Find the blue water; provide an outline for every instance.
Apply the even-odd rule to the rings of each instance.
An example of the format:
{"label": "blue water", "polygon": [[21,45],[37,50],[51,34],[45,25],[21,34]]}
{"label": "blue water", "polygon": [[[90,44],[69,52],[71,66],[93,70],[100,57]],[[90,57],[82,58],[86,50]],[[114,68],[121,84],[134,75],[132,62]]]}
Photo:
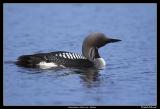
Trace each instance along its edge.
{"label": "blue water", "polygon": [[[156,4],[147,3],[149,4],[14,4],[10,3],[10,4],[5,3],[3,6],[4,46],[3,86],[3,104],[6,105],[157,105],[157,53],[156,49],[157,41],[157,8]],[[112,38],[120,39],[123,41],[103,46],[99,51],[101,56],[105,59],[107,64],[105,69],[96,71],[94,70],[64,69],[53,69],[47,70],[22,68],[15,65],[14,63],[19,56],[26,54],[31,54],[45,52],[60,51],[67,51],[79,53],[81,54],[81,48],[84,38],[92,32],[101,32]]]}

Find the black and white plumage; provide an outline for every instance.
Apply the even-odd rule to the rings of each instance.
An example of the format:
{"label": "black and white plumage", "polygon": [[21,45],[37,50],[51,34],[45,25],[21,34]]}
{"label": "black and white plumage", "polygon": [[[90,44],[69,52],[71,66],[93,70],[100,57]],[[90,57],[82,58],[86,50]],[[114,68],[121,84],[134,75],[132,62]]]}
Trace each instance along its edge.
{"label": "black and white plumage", "polygon": [[[60,66],[58,67],[71,67],[69,66],[76,67],[92,67],[93,65],[94,64],[85,57],[81,55],[74,53],[62,51],[58,51],[56,52],[46,53],[42,53],[30,55],[25,55],[21,56],[18,58],[18,62],[17,64],[27,67],[35,67],[40,66],[42,68],[47,68]],[[84,64],[79,64],[82,63]]]}
{"label": "black and white plumage", "polygon": [[98,49],[108,43],[120,41],[119,39],[112,39],[108,38],[102,33],[93,33],[86,37],[85,39],[82,46],[82,54],[84,55],[80,55],[75,53],[63,51],[59,51],[47,53],[42,53],[30,55],[23,55],[18,58],[16,64],[20,66],[27,67],[36,68],[34,67],[39,67],[44,69],[54,67],[74,67],[78,68],[85,67],[85,68],[92,67],[100,68],[105,66],[105,62],[103,58],[101,58],[99,54]]}

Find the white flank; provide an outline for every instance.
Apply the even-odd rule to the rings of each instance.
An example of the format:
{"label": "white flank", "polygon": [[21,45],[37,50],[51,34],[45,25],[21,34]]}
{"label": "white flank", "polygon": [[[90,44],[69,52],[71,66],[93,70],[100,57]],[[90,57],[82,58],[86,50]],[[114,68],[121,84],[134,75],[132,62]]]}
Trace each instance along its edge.
{"label": "white flank", "polygon": [[39,68],[46,69],[54,67],[57,67],[58,65],[52,62],[51,63],[41,62],[39,64],[37,64],[41,67]]}
{"label": "white flank", "polygon": [[67,68],[65,66],[61,65],[60,66],[60,67],[65,68]]}

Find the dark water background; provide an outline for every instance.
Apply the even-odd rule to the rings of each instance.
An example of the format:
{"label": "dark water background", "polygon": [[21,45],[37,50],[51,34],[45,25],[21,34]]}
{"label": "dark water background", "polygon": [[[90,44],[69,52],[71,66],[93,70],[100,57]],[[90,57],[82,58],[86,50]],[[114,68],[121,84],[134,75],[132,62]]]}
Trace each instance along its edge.
{"label": "dark water background", "polygon": [[[4,105],[156,105],[157,103],[157,61],[157,53],[156,49],[157,41],[157,8],[156,4],[151,4],[146,4],[4,4],[3,9],[4,23],[3,21],[4,31],[4,47],[3,88],[3,101]],[[99,50],[101,56],[106,60],[107,64],[105,69],[97,71],[92,70],[64,69],[41,70],[39,69],[29,69],[18,67],[14,64],[12,62],[16,61],[17,57],[21,55],[43,52],[59,51],[60,50],[81,53],[81,48],[83,39],[92,32],[101,32],[112,38],[117,38],[123,40],[120,42],[107,45]]]}

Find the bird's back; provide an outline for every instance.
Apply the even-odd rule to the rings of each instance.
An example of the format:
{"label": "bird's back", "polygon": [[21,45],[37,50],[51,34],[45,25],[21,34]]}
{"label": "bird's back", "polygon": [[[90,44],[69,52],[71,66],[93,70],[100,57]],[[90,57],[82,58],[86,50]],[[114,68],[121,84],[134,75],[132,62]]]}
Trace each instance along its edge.
{"label": "bird's back", "polygon": [[30,55],[23,55],[19,57],[16,64],[20,66],[29,67],[33,67],[31,68],[37,67],[41,67],[43,64],[43,66],[48,65],[53,67],[53,65],[55,66],[72,67],[93,67],[94,65],[94,63],[90,61],[83,56],[75,53],[62,51],[56,51],[58,52],[42,53]]}

